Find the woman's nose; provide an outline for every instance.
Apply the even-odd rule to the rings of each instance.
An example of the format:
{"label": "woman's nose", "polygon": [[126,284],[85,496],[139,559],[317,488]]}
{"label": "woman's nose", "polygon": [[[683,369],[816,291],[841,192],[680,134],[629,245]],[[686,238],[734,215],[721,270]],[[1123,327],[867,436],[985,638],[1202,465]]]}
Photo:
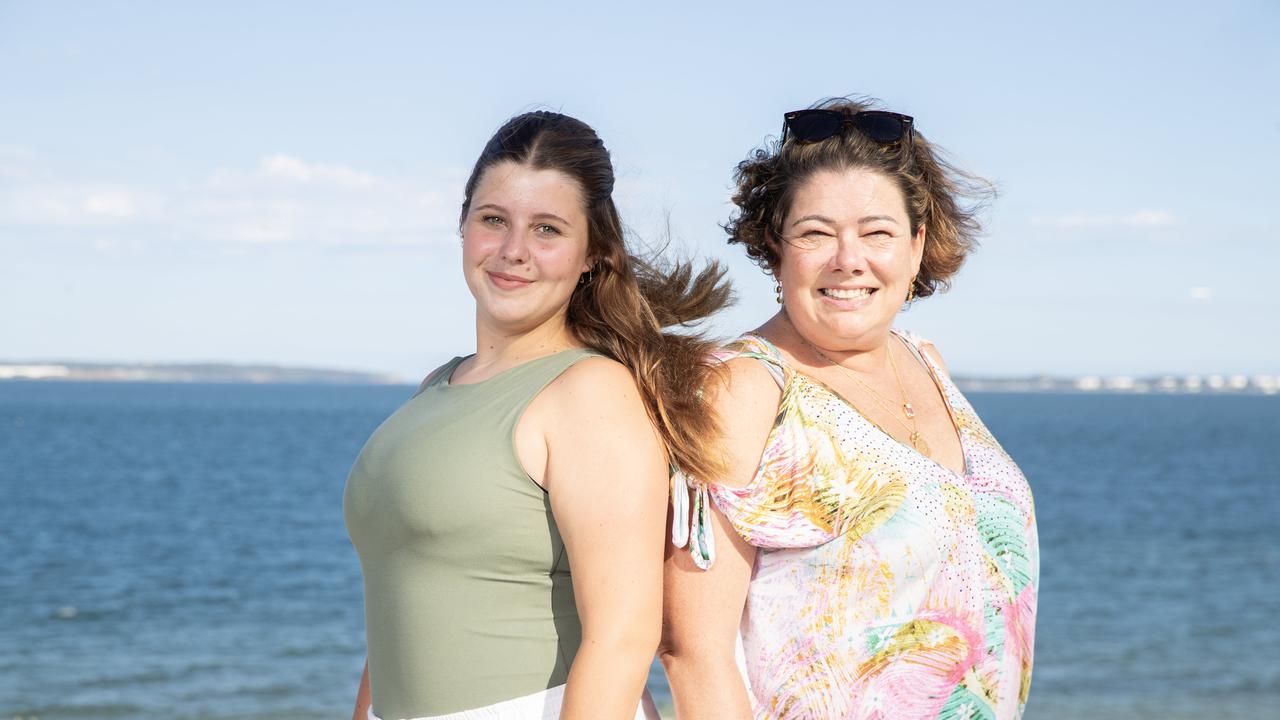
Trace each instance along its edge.
{"label": "woman's nose", "polygon": [[512,228],[505,236],[499,250],[500,257],[508,262],[521,263],[528,259],[528,239],[526,230],[519,228]]}
{"label": "woman's nose", "polygon": [[859,273],[865,269],[865,252],[860,239],[854,234],[842,234],[837,237],[830,262],[833,270],[855,273]]}

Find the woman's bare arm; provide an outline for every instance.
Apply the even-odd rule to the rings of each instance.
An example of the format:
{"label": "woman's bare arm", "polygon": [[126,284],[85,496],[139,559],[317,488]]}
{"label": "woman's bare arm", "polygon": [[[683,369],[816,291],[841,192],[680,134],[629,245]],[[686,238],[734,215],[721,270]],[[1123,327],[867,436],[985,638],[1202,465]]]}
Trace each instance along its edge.
{"label": "woman's bare arm", "polygon": [[[734,659],[735,648],[756,552],[734,529],[718,510],[711,512],[717,557],[709,571],[697,568],[685,549],[669,549],[665,565],[664,624],[660,657],[666,671],[678,716],[710,720],[750,718],[751,710],[746,688]],[[726,384],[708,389],[707,397],[721,417],[728,475],[712,480],[722,485],[742,487],[753,481],[767,437],[777,413],[781,391],[766,368],[757,360],[740,359],[729,362]]]}
{"label": "woman's bare arm", "polygon": [[734,658],[738,632],[756,551],[732,529],[722,514],[717,511],[713,513],[717,558],[712,567],[705,571],[694,565],[686,549],[669,547],[665,573],[663,633],[659,656],[667,675],[678,717],[712,720],[751,718],[751,710],[747,692]]}
{"label": "woman's bare arm", "polygon": [[549,493],[552,511],[570,559],[577,608],[582,624],[582,641],[570,672],[561,716],[563,720],[633,719],[660,636],[667,472],[666,455],[629,372],[621,364],[600,358],[584,360],[568,370],[548,389],[555,413],[542,415],[547,443],[545,485]]}
{"label": "woman's bare arm", "polygon": [[352,720],[367,720],[371,704],[370,686],[369,681],[368,663],[366,658],[366,662],[359,683],[352,716]]}

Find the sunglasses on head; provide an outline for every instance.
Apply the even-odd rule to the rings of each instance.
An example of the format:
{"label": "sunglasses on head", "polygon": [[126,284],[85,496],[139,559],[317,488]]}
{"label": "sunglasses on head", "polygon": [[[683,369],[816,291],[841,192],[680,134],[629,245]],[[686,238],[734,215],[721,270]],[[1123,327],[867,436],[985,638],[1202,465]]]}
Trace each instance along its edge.
{"label": "sunglasses on head", "polygon": [[886,144],[902,141],[904,137],[910,143],[913,117],[893,112],[874,110],[861,111],[850,114],[830,109],[807,109],[789,112],[784,115],[783,144],[790,138],[803,142],[815,142],[835,136],[847,125],[851,125],[867,137],[879,143]]}

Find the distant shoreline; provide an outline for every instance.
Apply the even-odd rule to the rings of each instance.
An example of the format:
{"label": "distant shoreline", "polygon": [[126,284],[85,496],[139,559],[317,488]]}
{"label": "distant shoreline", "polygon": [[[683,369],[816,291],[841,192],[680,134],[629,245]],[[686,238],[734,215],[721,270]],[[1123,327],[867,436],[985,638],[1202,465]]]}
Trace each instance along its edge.
{"label": "distant shoreline", "polygon": [[0,363],[0,380],[91,382],[142,382],[257,384],[346,384],[379,385],[413,384],[409,380],[390,374],[320,368],[311,368],[265,365],[246,365],[219,363],[139,363],[133,364],[99,363],[25,362],[21,363]]}
{"label": "distant shoreline", "polygon": [[[20,363],[0,363],[0,380],[87,382],[170,383],[399,385],[413,385],[416,381],[391,374],[318,368],[217,363],[187,363],[179,364],[145,363],[128,364],[49,362],[24,362]],[[1088,375],[1076,377],[1033,376],[1029,377],[982,377],[956,376],[955,383],[965,392],[1105,394],[1201,394],[1274,395],[1280,393],[1280,375],[1210,375],[1106,376]]]}
{"label": "distant shoreline", "polygon": [[1280,376],[1260,375],[1253,376],[1213,374],[1209,375],[1109,376],[1088,375],[1068,378],[1043,376],[1014,378],[955,376],[954,382],[963,392],[997,392],[1075,394],[1194,395],[1212,394],[1217,395],[1275,395],[1280,393]]}

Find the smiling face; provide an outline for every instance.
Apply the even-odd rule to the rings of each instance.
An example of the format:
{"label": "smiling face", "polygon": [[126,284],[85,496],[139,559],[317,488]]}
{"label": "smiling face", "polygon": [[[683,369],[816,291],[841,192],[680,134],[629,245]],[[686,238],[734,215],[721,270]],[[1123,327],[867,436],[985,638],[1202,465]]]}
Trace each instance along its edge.
{"label": "smiling face", "polygon": [[818,171],[798,188],[783,224],[783,241],[777,245],[781,258],[775,273],[782,285],[786,312],[799,334],[819,348],[835,351],[867,350],[883,344],[920,265],[924,241],[924,227],[912,234],[903,196],[894,182],[884,175],[861,169]]}
{"label": "smiling face", "polygon": [[471,204],[462,223],[464,276],[477,305],[477,320],[506,335],[530,332],[550,322],[563,322],[568,303],[582,273],[591,269],[588,257],[588,225],[581,188],[576,181],[560,171],[535,169],[515,162],[500,162],[485,170],[473,193]]}

